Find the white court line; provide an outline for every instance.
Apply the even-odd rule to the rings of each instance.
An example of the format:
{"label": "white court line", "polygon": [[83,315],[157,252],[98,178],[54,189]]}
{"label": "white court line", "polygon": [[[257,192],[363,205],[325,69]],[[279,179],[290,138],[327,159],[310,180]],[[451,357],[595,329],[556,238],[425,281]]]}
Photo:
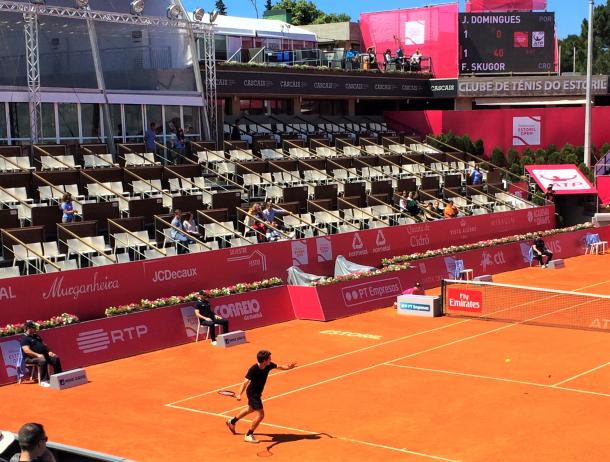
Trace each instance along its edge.
{"label": "white court line", "polygon": [[[390,450],[396,452],[404,453],[441,461],[452,462],[459,462],[456,460],[410,450],[403,448],[398,448],[382,444],[368,442],[347,437],[337,436],[331,436],[332,439],[337,439],[348,442],[360,444],[377,448]],[[231,417],[230,415],[222,413],[214,413],[186,407],[167,404],[166,407],[203,414],[216,417],[220,417],[224,419]],[[264,426],[313,435],[320,435],[323,433],[280,425],[268,423],[264,421],[259,425]],[[248,419],[240,419],[244,422],[252,422]],[[266,442],[262,441],[260,442],[264,444]]]}
{"label": "white court line", "polygon": [[580,377],[600,369],[610,364],[610,362],[606,363],[591,369],[583,372],[574,376],[559,382],[553,385],[553,387],[557,387],[557,386],[573,380]]}
{"label": "white court line", "polygon": [[[508,329],[524,323],[530,322],[539,318],[552,314],[574,308],[574,306],[563,308],[531,318],[521,322],[508,324],[494,329],[458,339],[450,342],[433,347],[379,363],[344,374],[321,381],[280,394],[265,398],[265,401],[276,399],[290,394],[308,389],[331,382],[369,370],[383,365],[387,365],[393,362],[410,358],[433,351],[486,335]],[[241,406],[225,411],[225,413],[231,413],[243,408],[245,406]]]}
{"label": "white court line", "polygon": [[[376,348],[394,343],[421,335],[434,332],[454,326],[472,321],[474,319],[467,319],[451,323],[446,325],[423,331],[418,332],[383,342],[343,353],[306,364],[298,366],[299,370],[336,359],[365,351],[371,349]],[[242,384],[242,381],[234,384],[224,386],[220,388],[203,393],[194,395],[168,404],[170,405],[178,404],[186,401],[215,393],[219,391],[238,386]],[[291,371],[280,371],[273,374],[275,376],[289,372]]]}
{"label": "white court line", "polygon": [[557,386],[557,384],[551,385],[525,381],[488,376],[444,370],[404,365],[393,364],[387,363],[386,366],[402,368],[429,372],[433,372],[452,375],[475,378],[505,382],[539,387],[544,388],[561,390],[599,396],[610,397],[610,394],[585,390]]}

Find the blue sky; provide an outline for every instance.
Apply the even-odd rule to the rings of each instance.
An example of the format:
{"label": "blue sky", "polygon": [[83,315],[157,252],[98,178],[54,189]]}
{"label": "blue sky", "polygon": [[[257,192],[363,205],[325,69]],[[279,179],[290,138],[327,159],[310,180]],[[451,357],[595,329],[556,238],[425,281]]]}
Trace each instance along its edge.
{"label": "blue sky", "polygon": [[[381,2],[377,0],[342,1],[334,0],[313,0],[320,10],[327,12],[346,12],[356,21],[361,13],[366,12],[423,6],[427,4],[442,3],[447,2],[427,2],[423,0],[385,0]],[[548,10],[556,12],[556,19],[558,35],[561,39],[572,33],[579,34],[582,21],[588,14],[588,0],[548,0]],[[224,0],[229,15],[248,17],[255,17],[255,11],[251,0]],[[191,10],[195,7],[202,7],[208,10],[213,9],[216,0],[183,0],[186,7]],[[256,0],[259,12],[262,18],[265,0]],[[595,4],[602,4],[603,0],[596,0]],[[460,4],[463,10],[464,0],[460,0]]]}

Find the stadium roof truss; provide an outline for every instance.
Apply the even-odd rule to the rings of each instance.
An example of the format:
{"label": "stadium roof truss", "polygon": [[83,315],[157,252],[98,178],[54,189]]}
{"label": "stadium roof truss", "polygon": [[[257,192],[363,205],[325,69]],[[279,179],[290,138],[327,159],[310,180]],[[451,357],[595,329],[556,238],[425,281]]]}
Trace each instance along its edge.
{"label": "stadium roof truss", "polygon": [[[171,20],[166,18],[113,12],[97,11],[86,8],[77,8],[35,4],[0,0],[0,12],[10,12],[23,14],[25,22],[25,31],[27,43],[28,89],[30,100],[31,141],[37,143],[41,128],[40,107],[41,103],[40,90],[40,79],[38,49],[37,16],[48,16],[86,20],[90,24],[95,21],[145,26],[162,27],[187,30],[191,39],[191,51],[196,57],[195,36],[204,38],[204,48],[205,82],[202,82],[198,66],[194,66],[194,70],[198,88],[203,93],[204,121],[204,131],[206,138],[216,140],[216,77],[214,41],[214,27],[211,23],[191,21],[181,19]],[[103,82],[99,74],[98,81]],[[189,17],[184,9],[184,16]],[[90,31],[90,35],[94,35],[94,31]]]}

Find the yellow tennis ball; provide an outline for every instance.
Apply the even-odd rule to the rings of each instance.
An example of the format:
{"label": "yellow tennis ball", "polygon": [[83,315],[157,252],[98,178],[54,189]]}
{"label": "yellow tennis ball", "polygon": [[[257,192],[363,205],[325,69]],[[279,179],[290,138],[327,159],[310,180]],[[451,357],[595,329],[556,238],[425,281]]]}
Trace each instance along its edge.
{"label": "yellow tennis ball", "polygon": [[505,361],[505,363],[510,363],[511,361],[511,359],[510,358],[506,358]]}

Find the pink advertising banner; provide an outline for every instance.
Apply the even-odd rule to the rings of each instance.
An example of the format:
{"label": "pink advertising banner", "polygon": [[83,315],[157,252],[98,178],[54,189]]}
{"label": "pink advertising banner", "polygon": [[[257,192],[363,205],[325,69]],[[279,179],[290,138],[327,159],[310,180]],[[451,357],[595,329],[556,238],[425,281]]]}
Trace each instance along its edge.
{"label": "pink advertising banner", "polygon": [[525,168],[543,191],[546,190],[549,185],[553,185],[553,189],[557,195],[586,194],[596,194],[597,191],[575,164],[566,164],[554,165],[548,164],[546,165],[524,165]]}
{"label": "pink advertising banner", "polygon": [[505,11],[521,11],[542,10],[546,10],[547,4],[546,0],[472,0],[466,4],[466,11],[469,12]]}
{"label": "pink advertising banner", "polygon": [[[60,355],[65,370],[109,361],[194,341],[197,329],[197,320],[194,314],[194,304],[184,304],[171,307],[154,309],[148,311],[85,322],[59,328],[44,330],[40,334],[50,349]],[[231,330],[247,330],[294,319],[294,313],[286,286],[215,298],[211,302],[213,309],[219,314],[228,319]],[[19,356],[20,335],[0,339],[0,350],[2,354],[3,363],[0,369],[0,385],[16,381],[16,362]]]}
{"label": "pink advertising banner", "polygon": [[335,256],[342,255],[349,260],[360,264],[379,266],[382,258],[493,238],[539,230],[551,229],[555,226],[553,205],[536,208],[370,230],[297,240],[260,244],[137,262],[0,280],[0,325],[24,321],[28,319],[43,320],[64,312],[76,314],[83,321],[101,317],[107,307],[166,296],[181,295],[204,288],[211,288],[258,280],[274,276],[286,279],[286,269],[296,264],[305,272],[322,275],[333,274]]}
{"label": "pink advertising banner", "polygon": [[378,62],[383,63],[383,54],[386,49],[391,49],[392,56],[396,56],[397,48],[402,47],[405,56],[411,56],[418,48],[424,57],[431,57],[434,77],[451,78],[457,76],[458,46],[457,28],[458,16],[458,3],[452,3],[444,5],[430,6],[420,8],[402,9],[360,14],[360,27],[365,48],[373,47],[376,51]]}

